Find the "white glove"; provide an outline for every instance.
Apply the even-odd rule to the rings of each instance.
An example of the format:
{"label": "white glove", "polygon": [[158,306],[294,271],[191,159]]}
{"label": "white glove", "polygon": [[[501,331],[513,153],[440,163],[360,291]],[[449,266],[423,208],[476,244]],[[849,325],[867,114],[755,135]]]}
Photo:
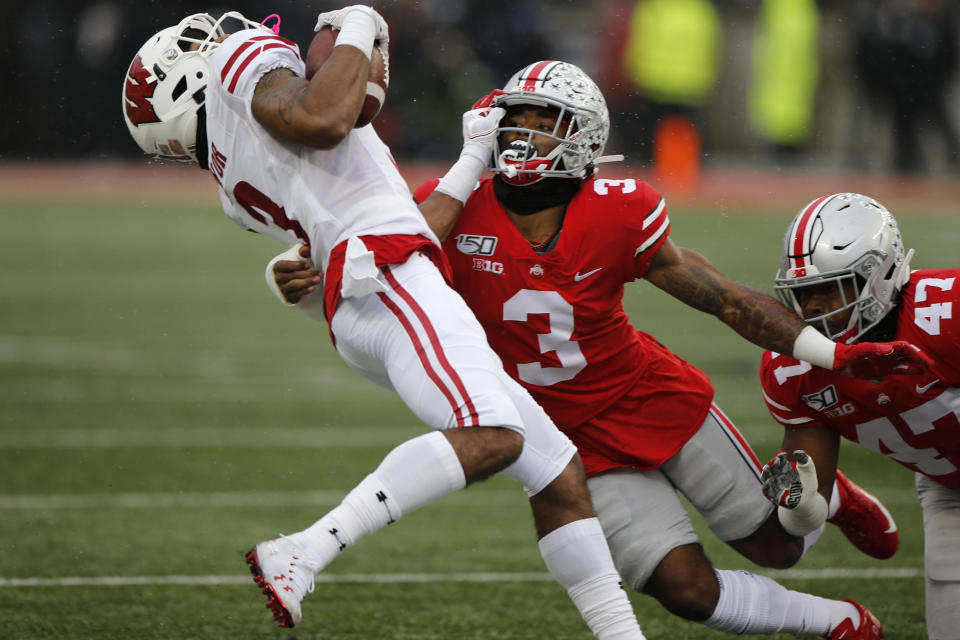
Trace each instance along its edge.
{"label": "white glove", "polygon": [[499,107],[492,108],[486,107],[465,112],[462,117],[462,130],[464,142],[459,159],[439,181],[436,190],[446,194],[464,203],[472,192],[481,174],[490,166],[498,127],[506,111]]}
{"label": "white glove", "polygon": [[461,158],[464,154],[475,157],[484,163],[484,168],[488,167],[491,163],[496,134],[500,122],[506,113],[502,107],[474,109],[464,113],[462,117],[462,130],[464,141]]}
{"label": "white glove", "polygon": [[314,30],[318,31],[325,26],[330,26],[334,29],[338,30],[342,29],[344,20],[347,14],[352,11],[363,11],[372,16],[375,20],[377,29],[375,36],[377,43],[385,47],[389,40],[388,25],[384,18],[376,11],[372,7],[365,5],[351,5],[337,10],[320,13]]}
{"label": "white glove", "polygon": [[790,535],[803,536],[815,530],[825,522],[828,508],[825,500],[818,491],[818,482],[815,465],[811,457],[801,450],[795,450],[794,455],[796,462],[788,460],[785,452],[781,451],[763,467],[761,478],[763,492],[766,498],[778,506],[778,515],[782,526]]}

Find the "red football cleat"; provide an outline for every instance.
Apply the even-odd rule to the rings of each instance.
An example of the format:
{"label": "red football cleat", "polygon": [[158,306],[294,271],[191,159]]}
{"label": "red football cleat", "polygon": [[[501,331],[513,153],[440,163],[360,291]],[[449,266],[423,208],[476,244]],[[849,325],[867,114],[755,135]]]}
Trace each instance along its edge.
{"label": "red football cleat", "polygon": [[860,624],[854,628],[852,619],[847,618],[834,628],[828,637],[828,640],[879,640],[883,638],[882,626],[877,618],[860,603],[850,600],[846,600],[857,609],[860,615]]}
{"label": "red football cleat", "polygon": [[863,553],[878,559],[886,559],[894,555],[898,548],[899,538],[897,526],[892,516],[878,499],[850,480],[838,469],[836,473],[836,488],[839,492],[840,506],[836,514],[827,521],[838,526],[850,542]]}

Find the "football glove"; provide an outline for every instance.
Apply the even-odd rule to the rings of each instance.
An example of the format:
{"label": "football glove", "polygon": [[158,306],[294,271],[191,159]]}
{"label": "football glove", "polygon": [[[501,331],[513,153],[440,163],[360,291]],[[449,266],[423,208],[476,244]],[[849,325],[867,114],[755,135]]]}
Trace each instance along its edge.
{"label": "football glove", "polygon": [[499,89],[495,89],[488,94],[476,100],[472,107],[473,110],[490,108],[497,96],[506,95],[505,91]]}
{"label": "football glove", "polygon": [[[804,484],[800,477],[798,466],[802,465],[813,466],[811,459],[801,450],[795,451],[796,462],[788,460],[786,452],[781,451],[763,467],[761,477],[763,494],[776,505],[792,509],[798,505],[804,490]],[[812,479],[814,490],[818,487],[815,473]]]}
{"label": "football glove", "polygon": [[825,499],[818,493],[818,481],[813,460],[802,450],[794,451],[795,462],[788,459],[785,452],[781,451],[763,467],[761,478],[763,492],[766,498],[778,506],[778,515],[782,526],[790,534],[796,536],[804,536],[825,523],[828,508]]}
{"label": "football glove", "polygon": [[389,32],[388,25],[384,18],[370,6],[362,5],[351,5],[337,10],[320,13],[314,31],[318,31],[327,25],[336,30],[342,30],[346,16],[353,11],[361,11],[369,15],[374,19],[375,25],[374,41],[385,61],[388,60],[388,54]]}
{"label": "football glove", "polygon": [[891,375],[924,375],[929,374],[934,363],[925,353],[911,343],[904,341],[897,341],[889,343],[861,343],[849,345],[837,343],[834,355],[833,370],[842,375],[855,378],[876,380],[883,379]]}
{"label": "football glove", "polygon": [[488,103],[484,107],[472,109],[462,115],[462,130],[464,142],[459,159],[439,181],[436,190],[465,203],[472,192],[480,176],[491,165],[496,134],[499,124],[505,113],[504,109],[497,107],[491,108]]}
{"label": "football glove", "polygon": [[372,7],[365,5],[351,5],[340,9],[321,13],[320,12],[314,31],[318,31],[325,26],[329,26],[339,31],[343,25],[344,19],[349,12],[356,11],[363,11],[375,19],[377,29],[375,36],[375,41],[385,43],[389,41],[389,33],[388,26],[384,18],[376,11]]}
{"label": "football glove", "polygon": [[496,133],[500,122],[505,114],[505,110],[501,108],[482,107],[473,109],[464,113],[462,117],[462,130],[464,142],[461,156],[465,154],[475,157],[483,162],[485,169],[492,160],[492,156]]}

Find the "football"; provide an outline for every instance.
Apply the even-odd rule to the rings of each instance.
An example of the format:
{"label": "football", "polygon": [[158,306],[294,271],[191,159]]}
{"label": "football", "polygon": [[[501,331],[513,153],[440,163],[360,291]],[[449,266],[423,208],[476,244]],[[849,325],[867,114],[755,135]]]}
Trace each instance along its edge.
{"label": "football", "polygon": [[[388,86],[388,75],[387,64],[378,47],[373,48],[365,99],[354,128],[367,125],[378,115],[385,99]],[[339,31],[333,29],[328,25],[317,31],[308,49],[306,60],[306,78],[310,79],[332,53]]]}

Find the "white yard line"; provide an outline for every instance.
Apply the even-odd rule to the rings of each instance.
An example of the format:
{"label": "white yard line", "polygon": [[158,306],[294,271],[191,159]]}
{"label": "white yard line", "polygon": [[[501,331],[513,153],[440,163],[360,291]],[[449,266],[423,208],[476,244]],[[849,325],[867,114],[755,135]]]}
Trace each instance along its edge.
{"label": "white yard line", "polygon": [[[223,585],[246,584],[252,582],[249,576],[128,576],[39,578],[0,578],[0,588],[33,587],[80,587],[158,585]],[[554,580],[549,573],[456,573],[332,574],[319,574],[315,581],[326,583],[355,583],[372,584],[395,583],[442,583],[446,582],[477,583],[500,582],[545,582]],[[922,569],[915,568],[858,569],[827,568],[806,570],[788,570],[762,573],[781,580],[854,579],[901,579],[923,577]]]}
{"label": "white yard line", "polygon": [[[0,495],[0,510],[105,509],[167,508],[198,507],[208,508],[227,507],[324,505],[337,505],[350,489],[334,489],[332,490],[272,492],[177,492],[155,493],[89,494]],[[459,491],[445,497],[436,504],[461,505],[490,505],[523,504],[526,500],[523,492],[518,485],[515,490],[486,489],[479,491]]]}
{"label": "white yard line", "polygon": [[[196,507],[209,508],[232,508],[239,507],[337,505],[350,490],[339,489],[294,491],[150,492],[106,494],[0,494],[0,510],[54,510],[170,508]],[[458,491],[444,497],[438,504],[462,506],[519,505],[525,503],[526,497],[518,485],[514,488],[484,487],[469,491]],[[910,504],[916,501],[915,491],[906,489],[871,487],[873,492],[881,496],[886,504]]]}
{"label": "white yard line", "polygon": [[112,427],[45,428],[17,427],[5,428],[0,434],[0,449],[111,449],[115,448],[184,449],[229,448],[282,449],[286,448],[307,449],[366,447],[390,447],[427,431],[427,427],[399,424],[395,426],[326,426],[295,428],[287,427],[194,428],[170,427],[147,429]]}

